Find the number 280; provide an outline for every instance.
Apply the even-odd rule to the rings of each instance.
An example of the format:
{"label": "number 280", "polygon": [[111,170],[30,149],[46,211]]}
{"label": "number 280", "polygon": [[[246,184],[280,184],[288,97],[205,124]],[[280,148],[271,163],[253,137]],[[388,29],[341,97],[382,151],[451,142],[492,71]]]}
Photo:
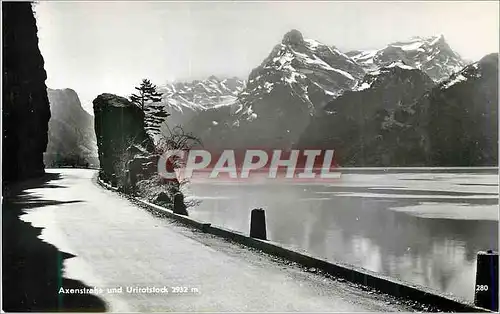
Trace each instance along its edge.
{"label": "number 280", "polygon": [[488,291],[488,285],[476,285],[476,291]]}

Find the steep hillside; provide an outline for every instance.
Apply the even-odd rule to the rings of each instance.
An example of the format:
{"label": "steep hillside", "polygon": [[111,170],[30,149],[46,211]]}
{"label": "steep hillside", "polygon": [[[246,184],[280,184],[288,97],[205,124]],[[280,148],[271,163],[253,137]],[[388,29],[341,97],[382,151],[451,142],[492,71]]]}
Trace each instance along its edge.
{"label": "steep hillside", "polygon": [[412,104],[434,85],[433,81],[422,71],[410,67],[399,62],[395,62],[374,72],[367,74],[361,83],[352,91],[346,92],[328,104],[323,114],[312,120],[310,124],[301,137],[299,147],[304,148],[313,147],[327,149],[336,149],[336,161],[343,166],[388,166],[419,165],[424,163],[424,156],[418,153],[421,149],[416,133],[411,127],[409,118],[412,113]]}
{"label": "steep hillside", "polygon": [[73,164],[82,166],[87,164],[95,166],[98,166],[96,137],[94,130],[94,118],[82,108],[79,98],[75,91],[71,89],[47,89],[52,116],[49,122],[49,137],[47,149],[44,159],[47,166],[56,166],[69,165]]}
{"label": "steep hillside", "polygon": [[428,163],[437,166],[498,166],[498,54],[491,54],[484,57],[479,61],[469,65],[436,87],[424,97],[417,106],[420,112],[418,119],[415,123],[419,123],[420,131],[426,139],[426,150],[428,157]]}

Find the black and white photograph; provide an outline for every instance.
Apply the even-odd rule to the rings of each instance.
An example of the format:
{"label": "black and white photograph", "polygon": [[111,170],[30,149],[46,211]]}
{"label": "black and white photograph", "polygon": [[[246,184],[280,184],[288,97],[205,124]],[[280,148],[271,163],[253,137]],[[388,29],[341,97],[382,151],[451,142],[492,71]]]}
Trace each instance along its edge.
{"label": "black and white photograph", "polygon": [[180,312],[184,313],[259,312],[307,312],[330,313],[361,312],[498,312],[499,180],[498,155],[499,1],[162,1],[39,0],[33,1],[2,1],[2,231],[1,312]]}

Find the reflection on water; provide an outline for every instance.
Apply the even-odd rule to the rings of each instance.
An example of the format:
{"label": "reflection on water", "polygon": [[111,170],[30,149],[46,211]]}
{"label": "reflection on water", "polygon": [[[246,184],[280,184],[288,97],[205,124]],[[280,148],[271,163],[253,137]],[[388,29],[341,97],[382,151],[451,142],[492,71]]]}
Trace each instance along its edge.
{"label": "reflection on water", "polygon": [[273,182],[265,185],[225,184],[191,184],[191,193],[202,201],[201,205],[190,210],[191,216],[248,234],[250,210],[259,207],[266,209],[268,236],[270,240],[305,250],[318,257],[352,264],[380,273],[456,295],[473,301],[475,274],[475,261],[478,250],[498,249],[498,177],[496,172],[488,174],[432,173],[361,174],[347,174],[335,183],[318,185],[310,184],[294,185]]}

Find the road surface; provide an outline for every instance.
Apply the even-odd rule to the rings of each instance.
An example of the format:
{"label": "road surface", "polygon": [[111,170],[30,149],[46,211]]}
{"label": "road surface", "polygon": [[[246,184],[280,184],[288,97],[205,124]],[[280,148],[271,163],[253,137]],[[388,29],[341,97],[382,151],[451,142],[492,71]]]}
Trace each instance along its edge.
{"label": "road surface", "polygon": [[[41,229],[40,240],[56,247],[58,252],[68,256],[59,258],[64,269],[58,273],[58,283],[45,287],[45,294],[63,288],[64,293],[57,294],[57,304],[69,307],[72,303],[76,308],[81,301],[74,301],[76,291],[85,294],[90,290],[64,290],[71,288],[97,289],[87,296],[93,298],[91,304],[103,303],[106,311],[147,311],[176,312],[209,311],[213,312],[242,311],[364,312],[371,311],[412,311],[409,307],[389,297],[368,292],[348,283],[327,278],[255,251],[185,227],[165,218],[159,218],[116,193],[102,188],[96,183],[94,170],[74,169],[47,169],[55,178],[39,187],[35,186],[25,190],[16,204],[23,206],[21,220]],[[4,293],[8,293],[9,287],[4,284]],[[150,289],[161,289],[156,294]]]}

